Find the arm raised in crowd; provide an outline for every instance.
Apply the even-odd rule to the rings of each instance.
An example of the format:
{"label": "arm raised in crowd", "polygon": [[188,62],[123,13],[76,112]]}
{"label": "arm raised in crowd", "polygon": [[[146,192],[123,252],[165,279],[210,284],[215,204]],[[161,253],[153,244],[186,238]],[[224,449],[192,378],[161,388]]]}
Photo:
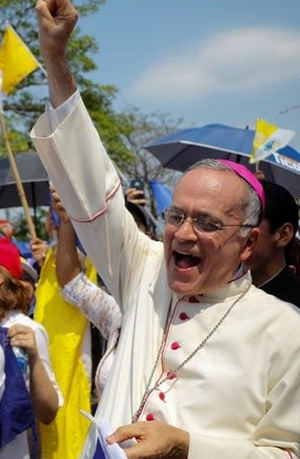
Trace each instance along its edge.
{"label": "arm raised in crowd", "polygon": [[40,49],[44,59],[48,76],[50,99],[53,107],[59,106],[75,92],[76,88],[76,84],[68,65],[65,54],[67,43],[78,18],[77,12],[69,0],[38,0],[36,4],[36,11],[38,20],[39,28]]}
{"label": "arm raised in crowd", "polygon": [[70,220],[62,203],[57,193],[54,188],[50,188],[55,205],[55,209],[59,216],[60,221],[59,233],[56,256],[56,272],[58,283],[62,288],[79,274],[82,270],[76,246],[76,235]]}

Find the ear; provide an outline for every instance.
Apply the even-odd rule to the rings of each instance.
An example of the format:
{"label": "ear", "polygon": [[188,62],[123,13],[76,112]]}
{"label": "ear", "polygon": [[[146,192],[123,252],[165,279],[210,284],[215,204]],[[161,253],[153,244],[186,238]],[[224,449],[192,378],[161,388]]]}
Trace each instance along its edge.
{"label": "ear", "polygon": [[258,228],[253,228],[251,231],[244,244],[244,246],[240,255],[240,259],[243,263],[244,262],[251,256],[253,249],[256,243],[260,233],[260,229]]}
{"label": "ear", "polygon": [[287,222],[288,223],[284,223],[281,227],[277,229],[275,234],[276,238],[276,246],[279,248],[284,248],[292,239],[294,235],[294,232],[292,224]]}

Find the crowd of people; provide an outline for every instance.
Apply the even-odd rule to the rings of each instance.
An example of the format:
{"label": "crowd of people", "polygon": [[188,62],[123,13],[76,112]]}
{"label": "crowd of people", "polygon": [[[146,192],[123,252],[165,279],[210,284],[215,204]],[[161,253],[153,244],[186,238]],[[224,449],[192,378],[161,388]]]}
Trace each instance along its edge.
{"label": "crowd of people", "polygon": [[[227,160],[207,159],[200,161],[182,175],[174,189],[172,204],[164,211],[165,229],[163,241],[152,239],[143,207],[147,204],[135,189],[123,194],[120,179],[104,148],[84,106],[65,57],[67,43],[77,19],[77,13],[69,0],[38,0],[36,7],[41,49],[49,78],[50,104],[31,132],[33,142],[49,174],[53,204],[47,223],[49,242],[38,239],[31,242],[34,265],[22,259],[12,239],[13,230],[9,222],[0,222],[0,458],[95,459],[98,453],[101,420],[108,421],[112,429],[105,439],[107,446],[119,444],[128,458],[198,459],[300,458],[300,275],[299,210],[294,198],[286,188],[257,176],[244,166]],[[91,375],[89,322],[98,329],[106,343],[105,351],[97,354],[93,385]],[[65,371],[71,355],[75,357],[75,373]],[[87,414],[90,422],[78,410],[74,399]]]}

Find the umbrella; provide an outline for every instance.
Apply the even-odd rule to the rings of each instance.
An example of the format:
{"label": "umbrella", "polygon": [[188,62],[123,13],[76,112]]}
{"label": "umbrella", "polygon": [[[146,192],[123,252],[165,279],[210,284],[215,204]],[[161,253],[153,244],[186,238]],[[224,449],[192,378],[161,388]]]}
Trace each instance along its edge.
{"label": "umbrella", "polygon": [[[197,127],[179,130],[166,136],[160,138],[145,147],[149,151],[160,161],[163,166],[184,172],[197,161],[206,158],[229,159],[244,164],[255,172],[255,165],[249,164],[249,157],[251,153],[255,131],[247,129],[242,129],[219,124],[211,124],[198,128]],[[300,153],[291,147],[287,146],[259,163],[259,169],[263,171],[266,179],[279,184],[287,188],[296,198],[300,198]]]}
{"label": "umbrella", "polygon": [[[29,206],[35,208],[42,205],[48,206],[50,201],[48,178],[47,173],[38,156],[35,152],[30,152],[26,153],[17,154],[15,158]],[[18,193],[14,176],[7,158],[0,159],[0,208],[18,207],[22,205]]]}

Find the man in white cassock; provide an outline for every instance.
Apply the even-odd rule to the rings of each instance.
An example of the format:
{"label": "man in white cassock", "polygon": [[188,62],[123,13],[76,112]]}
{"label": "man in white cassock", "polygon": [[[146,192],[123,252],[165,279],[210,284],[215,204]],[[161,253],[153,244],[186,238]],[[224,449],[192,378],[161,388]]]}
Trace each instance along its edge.
{"label": "man in white cassock", "polygon": [[[109,444],[135,438],[137,443],[124,449],[129,458],[249,459],[256,458],[300,458],[300,316],[295,307],[263,292],[251,285],[251,277],[244,263],[250,255],[259,233],[258,227],[264,196],[259,182],[248,170],[235,164],[212,161],[200,164],[181,178],[175,189],[171,208],[167,209],[164,243],[152,241],[138,230],[131,215],[126,210],[118,175],[110,161],[83,104],[65,59],[65,50],[69,36],[77,20],[77,15],[69,0],[39,0],[36,7],[39,24],[41,49],[48,72],[51,103],[32,131],[32,138],[51,179],[70,215],[79,237],[109,289],[121,307],[123,316],[122,330],[113,368],[96,413],[96,420],[103,418],[109,421],[115,431],[108,439]],[[93,458],[95,447],[95,431],[92,426],[81,457]]]}

